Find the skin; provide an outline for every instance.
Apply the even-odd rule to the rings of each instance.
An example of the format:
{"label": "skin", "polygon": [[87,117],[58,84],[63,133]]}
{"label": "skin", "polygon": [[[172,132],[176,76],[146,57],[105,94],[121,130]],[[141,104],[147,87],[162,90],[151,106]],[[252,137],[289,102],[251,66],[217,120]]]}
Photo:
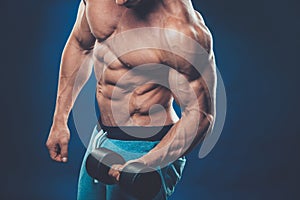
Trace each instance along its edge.
{"label": "skin", "polygon": [[[108,174],[119,180],[120,170],[129,163],[138,161],[150,166],[158,166],[175,160],[188,152],[201,142],[212,126],[214,119],[216,75],[214,57],[212,49],[212,37],[200,14],[194,10],[190,0],[133,0],[129,1],[123,0],[87,0],[86,5],[80,4],[76,22],[64,49],[61,62],[56,107],[52,125],[46,145],[53,160],[60,162],[67,162],[68,154],[68,143],[70,139],[70,132],[67,125],[68,118],[76,98],[81,89],[88,79],[91,72],[91,64],[94,63],[94,68],[97,80],[96,92],[97,100],[101,113],[103,124],[109,126],[159,126],[175,124],[157,146],[144,156],[136,160],[130,161],[123,165],[114,165]],[[106,58],[108,53],[114,54],[117,50],[109,47],[104,43],[119,34],[126,31],[142,27],[154,27],[165,28],[178,31],[200,44],[207,53],[209,65],[199,74],[193,66],[184,59],[169,52],[157,49],[142,49],[118,57],[111,62]],[[169,89],[158,84],[153,84],[145,75],[128,73],[137,66],[151,63],[166,64],[171,68],[167,70],[149,64],[147,74],[152,73],[151,77],[157,77],[166,81],[169,85]],[[166,38],[167,42],[172,45],[175,40],[178,46],[187,46],[185,39],[173,38],[172,34],[167,33],[167,35],[159,35],[155,38]],[[182,118],[178,119],[172,107],[173,97],[182,108]],[[126,38],[122,43],[124,47],[130,45],[134,42],[143,42],[143,40],[130,40]],[[113,113],[114,107],[118,110],[118,114]],[[161,105],[156,107],[152,105]]]}

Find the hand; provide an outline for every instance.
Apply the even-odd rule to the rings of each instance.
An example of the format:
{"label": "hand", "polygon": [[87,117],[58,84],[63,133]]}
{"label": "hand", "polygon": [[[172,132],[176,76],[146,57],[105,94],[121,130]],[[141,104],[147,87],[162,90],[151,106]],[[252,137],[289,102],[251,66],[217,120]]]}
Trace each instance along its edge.
{"label": "hand", "polygon": [[143,160],[140,158],[138,159],[130,160],[123,165],[118,164],[112,165],[108,173],[111,176],[115,178],[116,182],[119,182],[120,174],[123,169],[128,165],[132,163],[139,162],[144,164]]}
{"label": "hand", "polygon": [[116,182],[119,182],[120,174],[120,173],[124,167],[124,165],[116,164],[114,165],[112,165],[108,173],[109,175],[115,178]]}
{"label": "hand", "polygon": [[46,145],[49,151],[50,156],[54,161],[61,162],[67,162],[68,158],[68,145],[70,138],[70,132],[68,126],[65,124],[60,124],[54,123],[51,128]]}

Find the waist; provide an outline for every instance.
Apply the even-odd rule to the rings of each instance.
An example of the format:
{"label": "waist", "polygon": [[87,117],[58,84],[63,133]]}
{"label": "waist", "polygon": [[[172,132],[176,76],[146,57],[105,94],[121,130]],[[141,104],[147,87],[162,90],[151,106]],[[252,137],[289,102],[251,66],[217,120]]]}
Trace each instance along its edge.
{"label": "waist", "polygon": [[173,124],[162,126],[105,126],[102,122],[101,117],[99,117],[97,127],[98,131],[102,130],[106,132],[107,134],[107,138],[112,139],[120,140],[135,141],[160,141],[169,131],[172,128]]}

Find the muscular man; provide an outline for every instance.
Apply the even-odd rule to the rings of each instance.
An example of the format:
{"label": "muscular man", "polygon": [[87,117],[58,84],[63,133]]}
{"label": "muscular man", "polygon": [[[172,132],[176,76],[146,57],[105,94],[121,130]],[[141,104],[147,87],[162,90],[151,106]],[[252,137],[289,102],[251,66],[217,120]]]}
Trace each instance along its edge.
{"label": "muscular man", "polygon": [[[70,132],[67,125],[68,118],[76,97],[91,74],[91,68],[93,64],[97,80],[96,95],[101,114],[98,126],[94,129],[88,149],[84,159],[79,178],[78,199],[131,199],[120,191],[117,185],[107,186],[97,182],[87,175],[84,163],[89,152],[96,147],[106,147],[121,154],[128,162],[124,165],[114,165],[109,173],[118,181],[121,169],[134,160],[159,169],[163,182],[163,187],[155,199],[165,199],[173,193],[174,188],[181,176],[185,163],[184,155],[202,141],[204,137],[211,128],[215,117],[215,93],[216,81],[214,57],[212,47],[212,38],[200,14],[193,9],[191,0],[87,0],[80,3],[76,22],[65,47],[62,57],[56,106],[50,133],[46,144],[52,159],[58,162],[67,162],[68,156],[68,144],[70,137]],[[173,97],[182,109],[182,116],[179,120],[172,106]]]}

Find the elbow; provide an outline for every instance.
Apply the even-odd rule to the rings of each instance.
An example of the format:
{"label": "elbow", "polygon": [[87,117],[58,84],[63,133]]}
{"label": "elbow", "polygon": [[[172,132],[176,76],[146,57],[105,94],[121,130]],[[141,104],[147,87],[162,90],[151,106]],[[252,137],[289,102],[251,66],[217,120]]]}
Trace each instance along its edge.
{"label": "elbow", "polygon": [[215,120],[215,116],[214,116],[211,114],[206,114],[206,118],[210,125],[211,127],[213,125]]}
{"label": "elbow", "polygon": [[[203,134],[203,138],[201,139],[203,139],[208,135],[210,135],[214,126],[215,118],[212,114],[207,114],[205,117],[202,129]],[[201,130],[201,125],[200,128]]]}

